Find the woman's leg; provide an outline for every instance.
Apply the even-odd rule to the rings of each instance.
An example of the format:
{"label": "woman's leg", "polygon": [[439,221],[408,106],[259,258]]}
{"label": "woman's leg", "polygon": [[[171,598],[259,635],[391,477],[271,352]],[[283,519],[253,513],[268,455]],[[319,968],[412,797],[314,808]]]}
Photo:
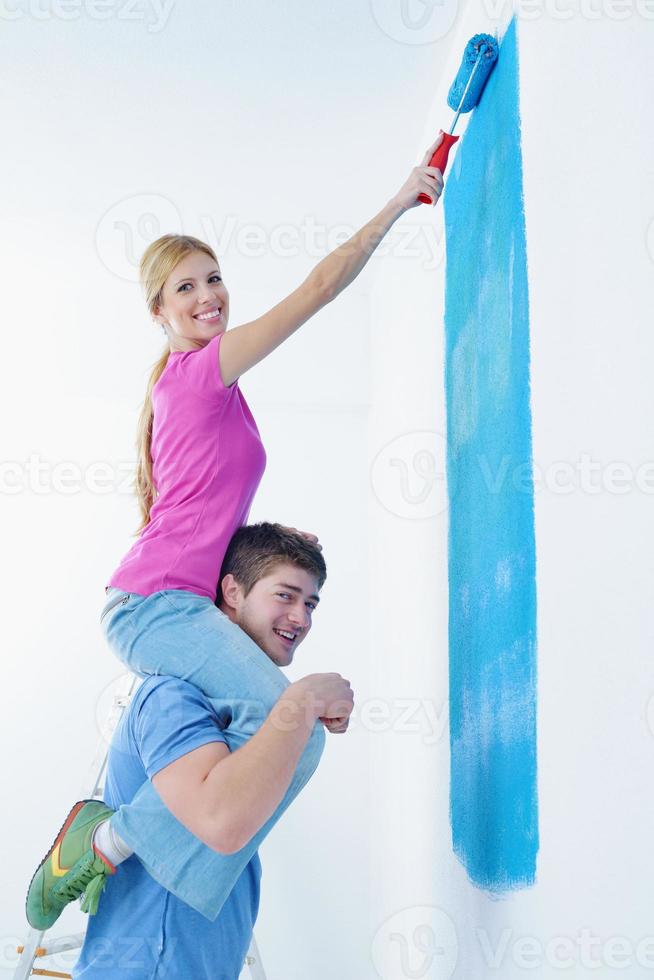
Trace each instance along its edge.
{"label": "woman's leg", "polygon": [[[100,620],[110,646],[122,662],[139,675],[166,674],[190,681],[203,691],[225,725],[223,733],[232,751],[242,745],[260,726],[289,682],[283,673],[244,631],[229,620],[210,600],[182,590],[165,590],[146,597],[111,589]],[[130,805],[123,805],[110,821],[119,835],[132,847],[154,879],[211,920],[215,919],[238,877],[267,834],[313,774],[325,745],[323,724],[316,723],[286,793],[275,812],[246,846],[233,855],[220,855],[195,838],[167,809],[150,781],[145,782]]]}

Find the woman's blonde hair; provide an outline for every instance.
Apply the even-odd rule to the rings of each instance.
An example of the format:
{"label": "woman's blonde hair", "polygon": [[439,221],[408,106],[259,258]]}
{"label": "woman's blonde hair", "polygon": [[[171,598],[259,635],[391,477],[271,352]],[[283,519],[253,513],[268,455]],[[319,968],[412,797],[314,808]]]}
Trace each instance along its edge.
{"label": "woman's blonde hair", "polygon": [[[182,259],[195,250],[203,251],[217,263],[217,258],[210,246],[193,236],[166,234],[151,243],[144,252],[140,264],[140,278],[149,312],[154,317],[155,308],[163,303],[163,287],[170,274]],[[137,457],[135,488],[141,514],[141,523],[134,535],[139,535],[150,519],[150,510],[156,498],[156,488],[153,483],[151,449],[153,413],[152,390],[163,372],[168,361],[170,350],[168,345],[155,364],[149,378],[145,399],[139,416],[136,441]]]}

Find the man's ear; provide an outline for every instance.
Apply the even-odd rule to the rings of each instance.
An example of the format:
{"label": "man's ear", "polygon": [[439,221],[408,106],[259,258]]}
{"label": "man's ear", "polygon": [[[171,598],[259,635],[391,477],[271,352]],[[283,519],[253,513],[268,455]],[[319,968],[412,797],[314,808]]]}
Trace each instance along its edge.
{"label": "man's ear", "polygon": [[222,595],[224,604],[230,608],[236,610],[238,606],[239,601],[242,597],[242,588],[231,573],[227,573],[222,579],[221,584]]}

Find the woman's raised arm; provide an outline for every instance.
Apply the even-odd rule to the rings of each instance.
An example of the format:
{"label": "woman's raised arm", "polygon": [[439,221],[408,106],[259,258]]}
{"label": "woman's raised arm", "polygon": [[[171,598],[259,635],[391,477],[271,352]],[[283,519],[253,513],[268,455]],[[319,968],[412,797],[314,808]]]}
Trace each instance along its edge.
{"label": "woman's raised arm", "polygon": [[429,167],[428,163],[442,138],[441,134],[426,152],[421,165],[413,168],[409,177],[400,190],[378,214],[345,243],[334,250],[317,264],[305,281],[292,293],[263,316],[226,332],[220,344],[220,369],[224,384],[229,385],[270,353],[356,278],[396,219],[406,210],[419,204],[418,195],[425,192],[433,197],[433,205],[439,199],[443,186],[442,175],[437,168]]}
{"label": "woman's raised arm", "polygon": [[261,317],[226,331],[220,343],[219,356],[221,376],[224,384],[228,387],[245,372],[262,360],[291,335],[305,322],[330,301],[330,297],[314,270],[297,289]]}

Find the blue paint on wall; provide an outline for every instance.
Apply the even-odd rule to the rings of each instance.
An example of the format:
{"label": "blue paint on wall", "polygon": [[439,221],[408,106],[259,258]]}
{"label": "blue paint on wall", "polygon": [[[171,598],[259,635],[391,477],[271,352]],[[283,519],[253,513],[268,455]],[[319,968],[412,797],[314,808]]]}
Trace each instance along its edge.
{"label": "blue paint on wall", "polygon": [[445,310],[449,520],[449,632],[451,765],[450,814],[454,849],[474,883],[495,893],[534,883],[538,845],[538,814],[536,770],[536,622],[535,553],[529,373],[529,322],[526,246],[522,189],[516,26],[513,20],[502,39],[499,58],[457,151],[444,196],[447,250]]}

